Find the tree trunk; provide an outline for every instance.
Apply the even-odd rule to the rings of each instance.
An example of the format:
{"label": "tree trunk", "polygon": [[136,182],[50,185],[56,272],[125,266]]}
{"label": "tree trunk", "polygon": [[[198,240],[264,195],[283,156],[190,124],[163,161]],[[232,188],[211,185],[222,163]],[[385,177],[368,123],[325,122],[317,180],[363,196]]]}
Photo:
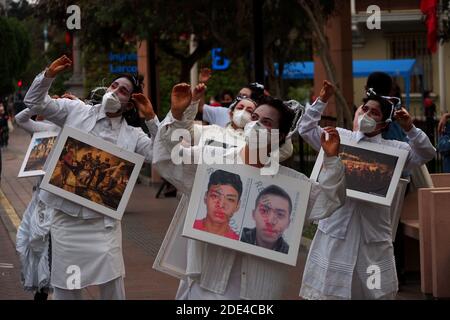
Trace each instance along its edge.
{"label": "tree trunk", "polygon": [[184,59],[180,61],[181,63],[181,68],[180,72],[179,81],[180,82],[190,83],[190,71],[193,65],[188,59]]}
{"label": "tree trunk", "polygon": [[298,0],[299,3],[305,11],[310,21],[313,31],[316,35],[316,39],[318,44],[318,50],[320,58],[323,64],[328,78],[336,87],[335,95],[336,99],[336,106],[337,126],[350,128],[352,123],[352,115],[345,99],[335,76],[336,72],[335,67],[329,52],[328,40],[323,30],[324,20],[321,15],[319,6],[315,6],[314,11],[316,15],[306,1],[307,0]]}
{"label": "tree trunk", "polygon": [[279,83],[279,75],[277,78],[276,73],[273,57],[271,50],[266,50],[266,54],[265,58],[266,62],[266,66],[268,73],[267,79],[268,83],[269,90],[272,96],[273,96],[281,98],[281,91]]}
{"label": "tree trunk", "polygon": [[199,40],[197,48],[190,54],[187,55],[179,52],[167,42],[159,42],[159,46],[164,52],[178,60],[179,60],[181,65],[179,81],[189,83],[190,81],[190,71],[192,67],[195,63],[206,55],[212,48],[212,42]]}

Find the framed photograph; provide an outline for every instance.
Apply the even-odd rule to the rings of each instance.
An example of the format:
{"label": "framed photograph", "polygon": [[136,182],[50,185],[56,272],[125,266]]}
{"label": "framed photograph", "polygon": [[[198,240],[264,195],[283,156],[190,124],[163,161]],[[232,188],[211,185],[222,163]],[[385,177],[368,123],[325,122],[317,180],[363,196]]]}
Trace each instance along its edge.
{"label": "framed photograph", "polygon": [[184,194],[180,201],[180,203],[173,217],[153,265],[154,269],[168,274],[177,278],[182,279],[186,277],[187,259],[187,245],[188,239],[182,236],[182,231],[186,216],[189,199]]}
{"label": "framed photograph", "polygon": [[45,190],[103,214],[121,220],[145,157],[121,148],[116,145],[68,126],[65,126],[61,132],[40,187]]}
{"label": "framed photograph", "polygon": [[57,132],[38,132],[33,134],[31,141],[24,159],[19,172],[18,177],[26,177],[43,175],[46,173],[43,169],[45,162],[51,151],[56,141],[58,134]]}
{"label": "framed photograph", "polygon": [[290,176],[280,174],[273,176],[261,175],[259,169],[250,166],[240,165],[209,165],[203,164],[198,167],[185,221],[182,235],[191,238],[293,266],[296,264],[311,186],[309,181],[296,179]]}
{"label": "framed photograph", "polygon": [[[341,137],[341,143],[339,155],[345,167],[345,171],[348,197],[354,198],[387,206],[391,206],[408,153],[408,151],[388,146],[362,141],[357,143],[349,140],[345,137]],[[317,180],[322,168],[324,153],[321,148],[310,178]]]}

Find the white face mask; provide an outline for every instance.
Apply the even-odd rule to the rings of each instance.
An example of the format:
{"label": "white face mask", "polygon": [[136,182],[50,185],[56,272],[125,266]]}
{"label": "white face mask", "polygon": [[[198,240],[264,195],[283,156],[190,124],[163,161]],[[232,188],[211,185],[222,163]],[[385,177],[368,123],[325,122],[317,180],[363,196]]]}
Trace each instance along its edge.
{"label": "white face mask", "polygon": [[117,95],[112,92],[106,92],[102,99],[102,106],[104,109],[105,113],[116,113],[121,110],[121,103],[118,98]]}
{"label": "white face mask", "polygon": [[[255,133],[259,131],[257,130],[267,129],[267,143],[271,142],[270,141],[271,134],[267,128],[258,121],[251,121],[245,125],[244,134],[245,138],[250,150],[257,149],[258,147],[258,142],[257,137],[259,136]],[[290,134],[286,139],[283,145],[279,146],[278,150],[279,154],[278,153],[278,158],[280,162],[284,161],[288,159],[292,156],[293,152],[293,146]],[[262,135],[262,132],[258,133]]]}
{"label": "white face mask", "polygon": [[266,142],[270,144],[270,133],[268,129],[258,121],[251,121],[246,124],[244,128],[244,133],[245,139],[250,149],[257,149],[258,147],[258,138],[259,136],[260,138],[264,131],[261,131],[265,129],[266,135],[267,135]]}
{"label": "white face mask", "polygon": [[284,161],[288,159],[292,156],[293,152],[293,146],[291,138],[289,137],[290,138],[286,138],[285,143],[279,147],[279,160],[280,162]]}
{"label": "white face mask", "polygon": [[239,128],[244,128],[246,124],[250,122],[251,120],[251,114],[248,112],[242,109],[243,110],[235,110],[233,113],[232,122]]}
{"label": "white face mask", "polygon": [[358,123],[359,131],[363,133],[372,133],[375,129],[377,125],[377,122],[373,119],[367,115],[367,113],[363,114],[358,117]]}

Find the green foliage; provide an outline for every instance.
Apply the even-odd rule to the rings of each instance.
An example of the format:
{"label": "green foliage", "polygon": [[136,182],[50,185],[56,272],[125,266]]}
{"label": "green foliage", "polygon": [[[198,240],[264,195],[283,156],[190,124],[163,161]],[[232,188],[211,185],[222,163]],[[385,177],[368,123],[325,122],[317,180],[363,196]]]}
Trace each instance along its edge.
{"label": "green foliage", "polygon": [[302,236],[306,238],[311,240],[313,239],[318,227],[316,224],[310,224],[308,225],[304,226]]}
{"label": "green foliage", "polygon": [[[249,79],[248,74],[246,71],[245,59],[241,57],[239,58],[231,59],[230,67],[226,70],[220,71],[213,71],[213,76],[208,84],[207,93],[207,98],[213,97],[219,94],[224,90],[230,90],[236,96],[241,88],[249,83]],[[206,58],[202,59],[199,63],[199,70],[203,67],[211,67],[212,62],[210,53]],[[206,103],[209,101],[207,99]]]}
{"label": "green foliage", "polygon": [[31,43],[27,32],[23,24],[15,18],[0,17],[0,97],[3,97],[13,92],[15,87],[15,82],[20,79],[21,73],[25,71],[30,54],[30,49]]}
{"label": "green foliage", "polygon": [[289,87],[288,90],[288,97],[289,99],[293,99],[299,102],[304,105],[309,101],[310,97],[310,93],[312,88],[311,85],[302,85],[304,86]]}
{"label": "green foliage", "polygon": [[[214,95],[226,88],[235,92],[251,80],[252,68],[251,54],[254,32],[263,32],[266,64],[269,76],[267,86],[272,94],[283,98],[287,96],[285,91],[286,83],[275,78],[275,72],[269,68],[275,62],[283,63],[299,59],[310,59],[312,52],[309,26],[303,10],[296,0],[263,0],[263,30],[253,30],[253,0],[232,0],[228,1],[206,0],[181,1],[177,0],[130,0],[79,0],[75,2],[81,8],[81,30],[77,31],[82,42],[83,54],[83,63],[86,73],[86,85],[88,89],[102,84],[103,79],[108,72],[107,65],[107,53],[112,50],[119,52],[125,52],[136,43],[138,39],[148,39],[156,43],[159,51],[157,61],[159,70],[161,105],[158,110],[163,113],[168,109],[170,90],[175,83],[188,80],[191,67],[195,62],[199,62],[199,66],[210,65],[209,51],[215,46],[222,47],[226,56],[234,61],[230,70],[216,72],[208,88],[208,96]],[[74,2],[67,0],[39,0],[35,9],[36,15],[42,19],[51,23],[61,32],[65,30],[66,8]],[[334,8],[334,0],[319,0],[325,16],[331,14]],[[196,34],[197,49],[194,53],[189,53],[188,40],[190,34]],[[301,92],[293,91],[297,97]]]}
{"label": "green foliage", "polygon": [[[213,75],[208,85],[206,96],[206,103],[208,103],[210,97],[213,97],[225,89],[230,90],[236,94],[237,94],[242,87],[248,84],[249,81],[246,72],[244,59],[238,58],[232,61],[229,69],[222,71],[213,71]],[[161,104],[158,108],[159,116],[165,116],[170,108],[170,96],[171,90],[174,84],[178,83],[178,70],[180,63],[179,61],[162,51],[160,51],[158,59],[158,64],[160,80],[160,96]],[[211,67],[211,55],[209,54],[198,62],[198,67],[199,71],[203,67]]]}

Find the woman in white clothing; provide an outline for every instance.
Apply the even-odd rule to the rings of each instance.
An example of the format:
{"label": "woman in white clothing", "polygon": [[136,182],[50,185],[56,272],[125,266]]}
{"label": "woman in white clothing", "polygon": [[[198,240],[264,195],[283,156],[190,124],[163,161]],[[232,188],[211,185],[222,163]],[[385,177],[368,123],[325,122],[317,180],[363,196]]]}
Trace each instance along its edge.
{"label": "woman in white clothing", "polygon": [[[52,244],[52,253],[51,284],[54,288],[53,299],[82,299],[81,289],[91,285],[99,285],[101,299],[126,299],[123,280],[125,273],[122,251],[121,222],[103,215],[81,205],[62,198],[57,195],[41,190],[39,197],[47,206],[54,209],[54,216],[51,224]],[[134,103],[149,129],[156,120],[151,103],[142,93],[142,86],[135,77],[130,75],[122,75],[113,80],[102,100],[101,104],[91,106],[79,100],[59,99],[51,99],[48,95],[48,91],[54,79],[58,74],[71,67],[72,63],[65,55],[56,60],[43,72],[36,77],[26,95],[24,101],[28,108],[42,115],[48,120],[61,127],[65,125],[73,127],[114,144],[129,151],[138,153],[144,156],[147,162],[151,161],[153,153],[153,141],[142,129],[129,126],[123,117],[123,113]]]}
{"label": "woman in white clothing", "polygon": [[[33,188],[32,199],[23,214],[21,223],[17,231],[16,240],[16,247],[21,263],[21,278],[23,286],[25,290],[35,292],[35,300],[45,300],[50,289],[49,241],[49,234],[53,213],[53,209],[47,207],[43,202],[39,200],[39,185],[42,179],[41,176]],[[59,132],[61,128],[47,121],[38,121],[32,120],[33,113],[30,109],[25,109],[16,115],[15,119],[18,126],[22,128],[31,134],[38,132]]]}

